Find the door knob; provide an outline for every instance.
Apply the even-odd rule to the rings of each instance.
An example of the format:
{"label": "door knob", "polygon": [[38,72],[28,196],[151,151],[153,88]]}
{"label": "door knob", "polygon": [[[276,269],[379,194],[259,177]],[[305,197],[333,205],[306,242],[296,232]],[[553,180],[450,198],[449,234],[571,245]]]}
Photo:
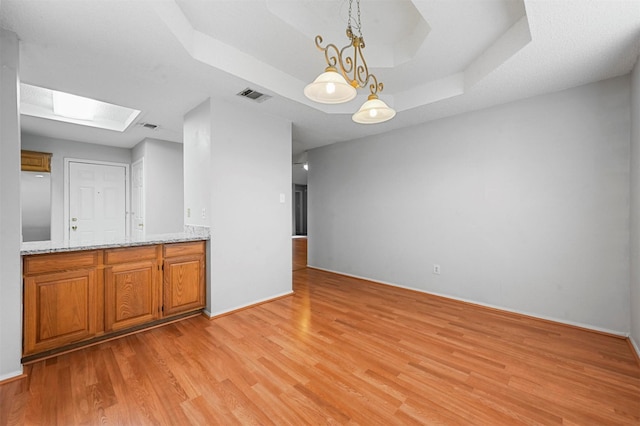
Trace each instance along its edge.
{"label": "door knob", "polygon": [[78,220],[76,217],[71,218],[72,221],[75,222]]}
{"label": "door knob", "polygon": [[73,231],[76,231],[77,229],[77,225],[76,227],[75,225],[71,227]]}

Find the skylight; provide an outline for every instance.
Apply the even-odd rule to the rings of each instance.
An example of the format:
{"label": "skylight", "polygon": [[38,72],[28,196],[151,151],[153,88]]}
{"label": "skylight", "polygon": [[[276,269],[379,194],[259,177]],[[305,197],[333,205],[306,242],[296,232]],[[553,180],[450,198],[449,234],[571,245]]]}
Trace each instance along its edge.
{"label": "skylight", "polygon": [[20,113],[26,115],[75,124],[117,131],[124,132],[140,113],[140,111],[133,109],[67,93],[48,89],[23,83],[21,83],[20,104]]}

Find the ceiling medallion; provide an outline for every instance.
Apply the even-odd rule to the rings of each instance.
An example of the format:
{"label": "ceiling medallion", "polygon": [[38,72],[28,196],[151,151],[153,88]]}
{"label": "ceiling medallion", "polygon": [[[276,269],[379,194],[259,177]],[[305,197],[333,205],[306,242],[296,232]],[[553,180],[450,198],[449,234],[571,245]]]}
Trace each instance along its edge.
{"label": "ceiling medallion", "polygon": [[[362,124],[372,124],[384,122],[394,117],[396,112],[377,97],[383,89],[383,83],[378,81],[375,75],[370,73],[362,52],[365,47],[365,43],[361,31],[360,8],[360,0],[356,0],[357,10],[357,20],[355,24],[358,34],[354,33],[352,26],[352,4],[353,0],[349,0],[349,13],[346,34],[350,42],[340,50],[334,43],[322,48],[323,37],[318,34],[315,39],[316,47],[323,52],[328,66],[313,82],[305,87],[304,92],[306,97],[318,103],[332,104],[345,103],[355,98],[357,93],[356,89],[368,87],[370,91],[368,99],[352,117],[354,122]],[[354,47],[351,56],[344,54],[350,47]]]}

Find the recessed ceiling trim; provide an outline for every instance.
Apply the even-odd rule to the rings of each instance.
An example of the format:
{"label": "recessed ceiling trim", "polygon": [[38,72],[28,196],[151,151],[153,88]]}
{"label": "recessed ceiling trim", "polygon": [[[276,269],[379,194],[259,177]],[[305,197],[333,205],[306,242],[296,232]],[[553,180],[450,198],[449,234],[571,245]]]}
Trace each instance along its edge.
{"label": "recessed ceiling trim", "polygon": [[20,101],[20,113],[39,118],[116,131],[124,132],[138,116],[141,111],[134,109],[62,92],[27,84],[21,82]]}

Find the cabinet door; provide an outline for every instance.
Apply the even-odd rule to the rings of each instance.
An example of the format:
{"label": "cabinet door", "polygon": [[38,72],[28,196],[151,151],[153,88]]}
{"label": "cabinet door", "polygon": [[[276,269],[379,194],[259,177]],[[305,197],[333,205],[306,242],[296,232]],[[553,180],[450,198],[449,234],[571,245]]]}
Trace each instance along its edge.
{"label": "cabinet door", "polygon": [[25,278],[24,307],[24,355],[40,352],[93,337],[97,332],[97,317],[98,313],[96,283],[96,269],[91,269],[38,275]]}
{"label": "cabinet door", "polygon": [[163,315],[166,316],[199,309],[204,307],[205,303],[204,266],[204,255],[192,255],[182,257],[165,259],[164,265],[163,310]]}
{"label": "cabinet door", "polygon": [[21,171],[29,171],[42,172],[51,173],[51,160],[52,154],[50,153],[38,152],[23,150],[21,152]]}
{"label": "cabinet door", "polygon": [[158,300],[157,291],[158,265],[156,261],[147,260],[138,262],[121,264],[110,266],[105,269],[105,331],[114,331],[142,324],[158,318]]}

